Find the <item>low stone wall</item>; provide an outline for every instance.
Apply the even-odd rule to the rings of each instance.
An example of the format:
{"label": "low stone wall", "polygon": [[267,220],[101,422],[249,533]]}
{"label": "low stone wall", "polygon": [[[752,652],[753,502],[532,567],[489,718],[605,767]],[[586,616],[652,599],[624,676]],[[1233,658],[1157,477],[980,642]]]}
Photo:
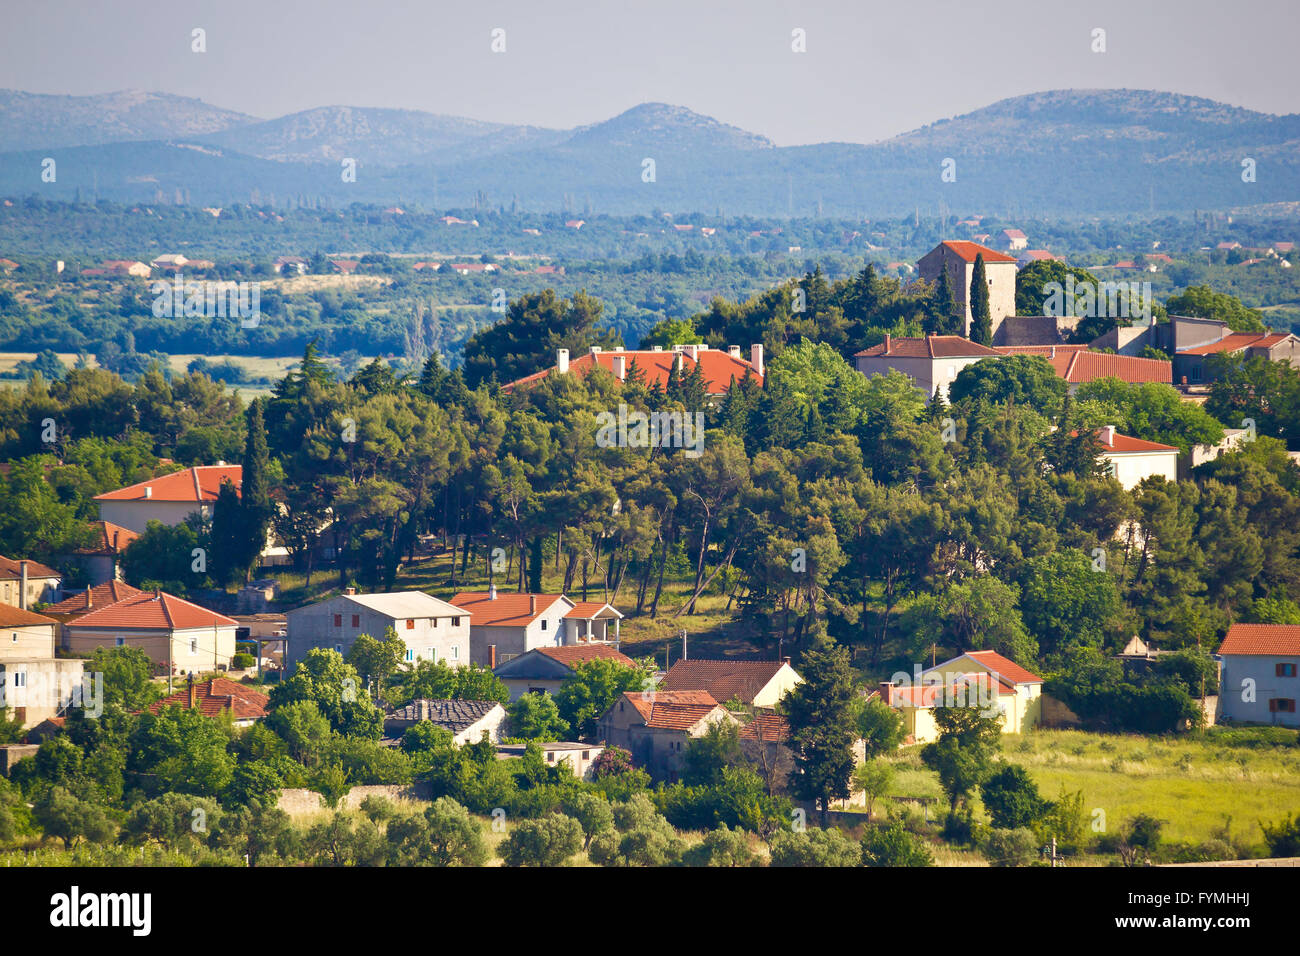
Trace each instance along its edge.
{"label": "low stone wall", "polygon": [[[390,785],[367,785],[353,787],[339,803],[339,809],[356,809],[367,797],[376,796],[394,800],[432,800],[431,789],[425,784],[415,784],[410,786]],[[319,793],[305,788],[288,788],[281,791],[277,806],[291,815],[315,812],[327,808],[323,798]]]}
{"label": "low stone wall", "polygon": [[31,744],[11,744],[0,746],[0,775],[8,776],[13,765],[23,758],[34,756],[39,749],[39,745]]}

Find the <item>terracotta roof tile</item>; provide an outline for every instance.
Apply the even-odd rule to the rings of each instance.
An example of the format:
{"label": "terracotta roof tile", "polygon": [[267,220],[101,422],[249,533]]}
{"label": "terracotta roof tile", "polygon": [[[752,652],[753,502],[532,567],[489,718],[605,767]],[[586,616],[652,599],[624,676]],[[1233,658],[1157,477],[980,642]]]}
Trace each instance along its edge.
{"label": "terracotta roof tile", "polygon": [[1017,683],[1042,683],[1042,678],[1034,674],[1015,662],[991,650],[967,652],[966,656],[976,660],[986,666],[999,675]]}
{"label": "terracotta roof tile", "polygon": [[242,478],[242,465],[226,465],[222,466],[200,466],[186,469],[95,496],[96,501],[146,500],[175,502],[212,502],[216,500],[222,483],[228,478],[239,490]]}
{"label": "terracotta roof tile", "polygon": [[661,686],[663,691],[706,691],[714,701],[729,701],[735,696],[748,705],[754,698],[776,675],[783,665],[783,661],[763,661],[691,660],[678,660],[669,670]]}
{"label": "terracotta roof tile", "polygon": [[985,263],[1014,263],[1018,260],[1013,257],[981,245],[975,242],[963,240],[948,240],[940,244],[946,247],[968,263],[973,263],[981,253]]}
{"label": "terracotta roof tile", "polygon": [[46,625],[57,624],[57,620],[7,604],[0,604],[0,627],[20,627],[38,625]]}
{"label": "terracotta roof tile", "polygon": [[[566,600],[562,594],[497,593],[496,599],[491,599],[488,592],[461,592],[452,597],[449,603],[469,613],[471,626],[479,627],[490,626],[523,627],[530,623],[552,606],[557,601]],[[536,609],[530,612],[531,598],[536,598]]]}
{"label": "terracotta roof tile", "polygon": [[604,609],[608,607],[618,613],[615,609],[603,602],[594,602],[578,601],[575,605],[565,616],[566,618],[583,619],[590,619],[595,617]]}
{"label": "terracotta roof tile", "polygon": [[146,593],[124,582],[113,580],[79,593],[47,608],[48,613],[61,615],[78,614],[98,608],[103,608],[130,597]]}
{"label": "terracotta roof tile", "polygon": [[1291,625],[1238,623],[1231,626],[1217,653],[1223,655],[1300,656],[1300,626]]}
{"label": "terracotta roof tile", "polygon": [[[20,580],[22,560],[0,556],[0,580]],[[41,578],[62,578],[60,572],[33,560],[26,560],[28,579]]]}
{"label": "terracotta roof tile", "polygon": [[536,648],[537,652],[571,668],[576,664],[594,660],[612,660],[630,667],[636,667],[635,661],[608,644],[595,643],[555,647],[546,647]]}
{"label": "terracotta roof tile", "polygon": [[1178,355],[1205,355],[1239,351],[1249,348],[1272,347],[1289,338],[1289,333],[1268,333],[1247,332],[1243,333],[1231,333],[1218,341],[1181,350]]}
{"label": "terracotta roof tile", "polygon": [[789,725],[785,717],[772,713],[760,712],[748,723],[740,729],[739,736],[741,740],[782,743],[789,739]]}
{"label": "terracotta roof tile", "polygon": [[720,706],[718,702],[705,691],[655,691],[651,692],[627,692],[623,697],[634,706],[642,718],[645,726],[660,729],[690,730]]}
{"label": "terracotta roof tile", "polygon": [[1167,384],[1172,383],[1172,363],[1168,361],[1093,351],[1081,346],[1002,346],[997,350],[1006,355],[1031,354],[1045,358],[1062,378],[1073,384],[1080,384],[1106,377],[1114,377],[1129,383],[1151,382]]}
{"label": "terracotta roof tile", "polygon": [[[613,373],[614,357],[621,356],[626,359],[626,369],[630,372],[633,362],[643,372],[646,385],[666,386],[677,351],[625,350],[621,351],[603,351],[593,356],[590,352],[570,359],[569,371],[583,377],[598,365]],[[763,384],[764,378],[748,360],[731,356],[729,352],[715,349],[705,349],[697,353],[699,359],[692,359],[690,353],[681,352],[683,368],[689,373],[696,363],[701,366],[708,394],[722,394],[728,390],[733,380],[738,384],[748,373],[758,386]],[[541,380],[553,371],[553,367],[517,380],[503,387],[505,391]]]}
{"label": "terracotta roof tile", "polygon": [[[196,694],[195,707],[207,716],[214,716],[229,710],[236,720],[259,719],[266,717],[269,700],[268,695],[240,683],[224,678],[213,678],[205,682],[198,682],[195,686]],[[177,706],[187,707],[189,703],[189,686],[150,705],[148,710],[157,715],[164,707]]]}
{"label": "terracotta roof tile", "polygon": [[77,627],[111,628],[121,630],[168,630],[220,626],[236,627],[237,621],[164,592],[140,592],[108,606],[94,610],[76,619],[70,626]]}
{"label": "terracotta roof tile", "polygon": [[89,547],[82,549],[77,553],[88,554],[118,554],[139,537],[138,533],[109,521],[100,520],[91,523],[97,535],[95,543]]}
{"label": "terracotta roof tile", "polygon": [[987,347],[960,336],[947,336],[934,335],[922,337],[891,337],[886,341],[856,353],[854,357],[867,356],[936,358],[963,357],[1001,357],[1002,353],[993,348]]}

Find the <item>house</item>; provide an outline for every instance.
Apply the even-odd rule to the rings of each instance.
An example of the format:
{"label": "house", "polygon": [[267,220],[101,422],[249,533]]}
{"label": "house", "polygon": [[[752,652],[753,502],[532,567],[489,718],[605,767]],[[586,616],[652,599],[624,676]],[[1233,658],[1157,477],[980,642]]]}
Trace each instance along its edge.
{"label": "house", "polygon": [[1238,624],[1231,625],[1217,652],[1220,663],[1219,717],[1223,719],[1238,722],[1300,727],[1300,716],[1297,712],[1297,701],[1300,697],[1300,678],[1296,675],[1300,662],[1300,626],[1275,624]]}
{"label": "house", "polygon": [[59,600],[61,593],[62,576],[59,572],[38,562],[24,559],[17,560],[0,556],[0,603],[26,610],[39,603],[52,603]]}
{"label": "house", "polygon": [[1114,426],[1105,426],[1097,431],[1097,438],[1101,448],[1101,457],[1107,464],[1109,474],[1116,478],[1126,490],[1136,487],[1145,477],[1159,476],[1170,482],[1178,481],[1178,448],[1117,433]]}
{"label": "house", "polygon": [[634,364],[643,373],[645,385],[666,387],[670,374],[679,369],[689,373],[698,365],[704,378],[706,393],[713,397],[724,395],[732,385],[748,376],[759,386],[763,385],[765,370],[762,344],[751,345],[749,361],[741,357],[741,347],[733,346],[726,350],[712,349],[701,343],[673,346],[669,351],[657,346],[651,349],[626,350],[620,347],[607,351],[598,346],[591,346],[587,353],[571,359],[569,349],[558,349],[556,365],[502,386],[505,392],[537,382],[552,374],[573,374],[583,377],[596,367],[609,371],[620,381],[625,381]]}
{"label": "house", "polygon": [[628,667],[637,667],[636,662],[608,644],[580,644],[560,647],[549,646],[538,647],[498,664],[493,670],[494,675],[507,685],[512,702],[527,693],[540,693],[555,694],[565,680],[572,676],[576,665],[594,660],[611,660]]}
{"label": "house", "polygon": [[491,263],[451,263],[446,267],[460,275],[499,271],[499,267],[495,264]]}
{"label": "house", "polygon": [[585,220],[567,220],[565,223],[566,228],[570,228],[576,230],[580,230],[585,224]]}
{"label": "house", "polygon": [[430,722],[451,732],[454,744],[461,745],[480,742],[486,734],[488,740],[494,743],[499,741],[508,716],[504,707],[498,701],[487,701],[420,698],[386,716],[384,720],[384,742],[395,746],[406,730],[419,723]]}
{"label": "house", "polygon": [[567,627],[566,644],[614,643],[617,647],[620,641],[620,623],[624,615],[608,603],[600,602],[578,601],[565,616]]}
{"label": "house", "polygon": [[1284,361],[1300,368],[1300,339],[1290,333],[1267,332],[1263,333],[1250,332],[1240,333],[1232,332],[1217,340],[1176,351],[1174,355],[1174,373],[1176,382],[1186,380],[1190,385],[1213,382],[1214,376],[1208,357],[1214,355],[1236,355],[1243,361],[1255,358],[1261,358],[1271,361]]}
{"label": "house", "polygon": [[109,521],[100,520],[92,523],[96,538],[92,544],[75,552],[71,557],[86,573],[91,587],[119,579],[120,575],[119,560],[123,551],[139,537],[139,533]]}
{"label": "house", "polygon": [[77,659],[56,658],[57,620],[6,604],[0,604],[0,715],[11,710],[9,716],[28,728],[60,714],[68,707],[81,702],[84,661]]}
{"label": "house", "polygon": [[469,629],[470,659],[473,663],[493,669],[498,665],[540,647],[559,647],[576,643],[576,630],[571,632],[565,616],[577,605],[562,594],[500,593],[494,586],[487,592],[460,592],[451,599],[452,604],[469,615]]}
{"label": "house", "polygon": [[0,258],[0,271],[7,273],[14,271],[19,267],[19,263],[6,258]]}
{"label": "house", "polygon": [[1058,375],[1068,383],[1070,393],[1074,394],[1080,385],[1102,378],[1117,378],[1130,384],[1153,383],[1171,384],[1173,372],[1171,361],[1094,351],[1084,345],[1052,345],[1048,346],[1001,346],[996,349],[1004,355],[1039,355],[1050,363]]}
{"label": "house", "polygon": [[142,649],[165,675],[228,669],[236,650],[235,640],[237,621],[170,594],[156,590],[142,592],[78,616],[63,626],[63,647],[77,655],[88,656],[98,647],[130,646]]}
{"label": "house", "polygon": [[[577,742],[561,741],[540,743],[544,761],[549,765],[567,764],[577,779],[591,779],[596,761],[605,749],[603,745]],[[523,757],[527,748],[527,744],[497,744],[498,759],[518,759]]]}
{"label": "house", "polygon": [[1042,261],[1058,261],[1060,257],[1053,254],[1046,250],[1038,249],[1032,250],[1024,249],[1017,258],[1017,269],[1022,269],[1035,262]]}
{"label": "house", "polygon": [[914,681],[902,686],[897,681],[882,682],[878,693],[873,696],[898,709],[903,717],[905,736],[910,742],[923,743],[938,739],[933,710],[941,706],[978,706],[990,716],[999,716],[1005,733],[1020,733],[1037,725],[1041,714],[1043,679],[992,650],[970,651],[918,673]]}
{"label": "house", "polygon": [[215,717],[228,713],[235,727],[248,727],[267,716],[269,696],[251,687],[226,678],[212,678],[205,681],[195,681],[191,675],[185,688],[155,702],[148,707],[148,711],[156,715],[166,707],[177,706],[200,710],[205,716]]}
{"label": "house", "polygon": [[1003,247],[1011,251],[1018,250],[1022,250],[1027,248],[1027,236],[1021,229],[1003,229],[997,234],[996,239]]}
{"label": "house", "polygon": [[164,254],[152,260],[150,264],[152,268],[176,270],[183,268],[189,261],[183,254]]}
{"label": "house", "polygon": [[959,336],[929,335],[921,338],[892,336],[886,333],[884,342],[856,353],[854,357],[857,370],[867,376],[886,374],[891,370],[902,372],[912,378],[916,387],[926,395],[928,402],[937,392],[947,399],[949,386],[963,368],[988,358],[1002,358],[1002,353]]}
{"label": "house", "polygon": [[291,610],[287,614],[288,667],[298,664],[314,649],[331,648],[346,657],[362,633],[381,640],[389,629],[393,629],[405,644],[404,661],[412,664],[418,660],[439,661],[453,667],[463,667],[471,658],[471,637],[468,613],[460,607],[418,591],[358,595],[350,587],[342,594],[317,603]]}
{"label": "house", "polygon": [[690,740],[704,735],[713,724],[723,722],[737,725],[741,722],[705,691],[625,692],[600,719],[598,736],[604,739],[607,746],[618,746],[628,751],[636,765],[645,768],[655,777],[675,782],[682,766],[686,748]]}
{"label": "house", "polygon": [[659,689],[663,691],[705,691],[717,701],[727,702],[737,698],[742,704],[762,708],[774,708],[783,696],[803,680],[786,659],[779,660],[678,660],[668,671]]}
{"label": "house", "polygon": [[308,261],[304,258],[295,256],[279,256],[273,262],[273,269],[277,274],[286,275],[294,274],[301,275],[305,273],[309,265]]}
{"label": "house", "polygon": [[123,276],[122,275],[144,278],[149,278],[151,274],[151,267],[142,262],[129,260],[105,260],[102,265],[103,274]]}
{"label": "house", "polygon": [[970,297],[970,287],[977,256],[983,257],[988,285],[993,335],[997,334],[998,327],[1005,317],[1016,314],[1015,290],[1017,262],[1015,258],[971,241],[951,240],[942,242],[918,261],[917,265],[921,278],[935,283],[944,269],[948,272],[955,302],[962,308],[965,320],[964,333],[969,338],[972,319]]}
{"label": "house", "polygon": [[358,260],[338,259],[328,261],[335,272],[342,274],[351,274],[355,272],[360,264]]}
{"label": "house", "polygon": [[171,527],[181,524],[192,514],[198,512],[206,518],[210,517],[223,481],[231,481],[238,491],[242,481],[242,466],[222,463],[212,466],[198,466],[174,472],[98,495],[93,499],[99,503],[100,519],[138,534],[146,532],[149,521],[156,520]]}

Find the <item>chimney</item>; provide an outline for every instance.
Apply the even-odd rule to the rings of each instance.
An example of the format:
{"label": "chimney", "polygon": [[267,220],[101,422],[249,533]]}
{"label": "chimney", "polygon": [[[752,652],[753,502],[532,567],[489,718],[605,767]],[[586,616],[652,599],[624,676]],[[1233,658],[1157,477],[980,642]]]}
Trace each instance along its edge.
{"label": "chimney", "polygon": [[751,344],[751,364],[755,369],[759,375],[765,375],[763,346],[761,343]]}
{"label": "chimney", "polygon": [[651,350],[654,352],[662,352],[664,348],[660,345],[654,345]]}
{"label": "chimney", "polygon": [[1052,345],[1050,353],[1050,358],[1056,358],[1056,346]]}
{"label": "chimney", "polygon": [[188,707],[193,709],[196,705],[196,686],[192,670],[188,676]]}
{"label": "chimney", "polygon": [[569,367],[569,349],[557,349],[556,369],[559,374],[567,374]]}
{"label": "chimney", "polygon": [[741,356],[741,351],[739,346],[729,346],[728,350],[729,356],[738,360]]}
{"label": "chimney", "polygon": [[672,366],[673,371],[675,372],[682,368],[683,363],[681,351],[675,350],[673,355]]}
{"label": "chimney", "polygon": [[19,608],[23,610],[28,610],[28,560],[20,560],[20,575]]}
{"label": "chimney", "polygon": [[1102,428],[1100,437],[1103,444],[1113,447],[1116,430],[1114,425],[1107,425]]}
{"label": "chimney", "polygon": [[589,353],[593,358],[597,356],[601,353],[602,349],[600,346],[589,346]]}
{"label": "chimney", "polygon": [[152,498],[153,488],[150,486],[146,486],[144,490],[144,498],[148,499]]}
{"label": "chimney", "polygon": [[536,595],[530,594],[530,616],[536,615],[537,611],[537,600]]}
{"label": "chimney", "polygon": [[891,337],[890,333],[886,333],[884,340],[884,353],[887,354],[889,353],[891,345]]}
{"label": "chimney", "polygon": [[1188,384],[1188,380],[1186,376],[1181,376],[1181,383],[1185,388]]}
{"label": "chimney", "polygon": [[613,352],[624,352],[625,350],[624,346],[621,345],[613,347]]}
{"label": "chimney", "polygon": [[488,646],[488,666],[489,670],[495,669],[497,660],[497,646],[494,644]]}
{"label": "chimney", "polygon": [[497,589],[494,583],[490,585],[489,592],[489,601],[495,601],[497,597]]}
{"label": "chimney", "polygon": [[892,706],[893,700],[893,691],[896,685],[892,682],[886,681],[882,681],[879,685],[879,691],[882,702]]}
{"label": "chimney", "polygon": [[615,355],[613,358],[613,372],[617,379],[624,382],[626,378],[626,357],[622,355]]}
{"label": "chimney", "polygon": [[356,594],[356,588],[351,586],[344,587],[343,594],[347,596],[351,596]]}

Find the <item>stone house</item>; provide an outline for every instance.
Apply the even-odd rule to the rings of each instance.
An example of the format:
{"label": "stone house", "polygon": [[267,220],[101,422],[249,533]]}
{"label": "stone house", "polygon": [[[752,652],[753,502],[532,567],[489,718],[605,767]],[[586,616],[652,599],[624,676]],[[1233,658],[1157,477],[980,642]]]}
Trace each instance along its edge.
{"label": "stone house", "polygon": [[391,627],[405,644],[404,661],[410,665],[419,660],[441,661],[452,667],[463,667],[469,662],[471,641],[468,611],[422,592],[412,591],[362,595],[349,588],[344,594],[287,612],[287,666],[296,666],[315,648],[335,649],[346,658],[359,635],[366,634],[381,640]]}
{"label": "stone house", "polygon": [[680,774],[686,749],[690,740],[704,735],[713,724],[720,722],[739,724],[739,720],[705,691],[625,692],[600,719],[598,735],[603,738],[607,746],[617,746],[629,751],[635,764],[645,769],[656,778],[675,782]]}
{"label": "stone house", "polygon": [[1016,291],[1017,260],[1013,257],[970,241],[950,240],[942,242],[917,262],[920,277],[930,282],[936,282],[944,269],[948,272],[954,298],[965,318],[964,336],[970,337],[972,315],[971,311],[970,290],[976,258],[982,255],[988,284],[992,332],[995,341],[1001,323],[1005,317],[1016,315],[1015,295]]}

